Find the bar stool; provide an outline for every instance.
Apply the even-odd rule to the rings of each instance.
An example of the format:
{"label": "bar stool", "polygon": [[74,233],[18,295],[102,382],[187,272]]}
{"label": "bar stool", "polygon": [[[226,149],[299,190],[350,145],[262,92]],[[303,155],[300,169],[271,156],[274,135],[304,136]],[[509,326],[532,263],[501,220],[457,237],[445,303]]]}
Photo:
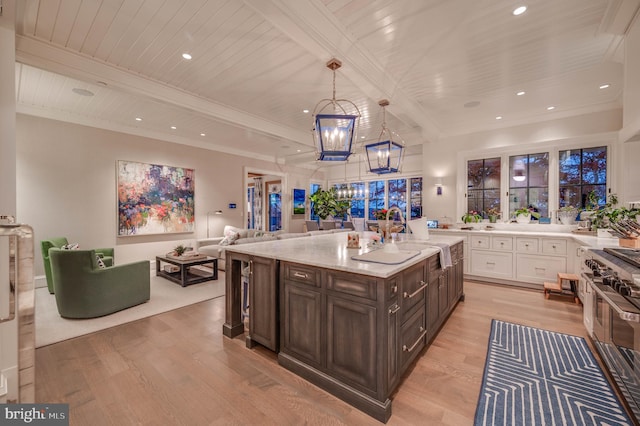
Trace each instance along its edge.
{"label": "bar stool", "polygon": [[[558,273],[558,278],[557,282],[544,282],[544,295],[546,299],[549,299],[552,292],[563,294],[571,294],[573,297],[576,304],[580,304],[580,300],[577,293],[578,287],[579,278],[576,274],[564,273]],[[564,287],[564,283],[568,283],[569,290]]]}

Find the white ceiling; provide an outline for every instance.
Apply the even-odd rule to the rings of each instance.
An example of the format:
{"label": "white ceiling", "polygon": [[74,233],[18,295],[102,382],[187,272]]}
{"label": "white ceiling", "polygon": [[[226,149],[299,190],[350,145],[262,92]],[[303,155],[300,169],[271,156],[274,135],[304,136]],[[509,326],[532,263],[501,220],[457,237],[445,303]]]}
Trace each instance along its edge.
{"label": "white ceiling", "polygon": [[[20,112],[292,164],[302,164],[313,160],[312,117],[302,109],[312,110],[319,100],[331,97],[332,73],[324,64],[334,56],[344,64],[336,73],[336,96],[355,102],[363,114],[359,141],[376,141],[381,127],[380,99],[389,99],[387,126],[401,135],[408,146],[418,153],[425,142],[437,143],[442,137],[558,118],[621,107],[623,86],[623,35],[638,10],[638,0],[200,0],[19,0],[16,27],[16,80],[18,111]],[[512,10],[522,3],[529,7],[525,14],[513,17]],[[90,90],[95,96],[76,95],[73,88]],[[189,62],[181,57],[183,51],[194,56]],[[608,89],[598,89],[604,83],[611,85]]]}

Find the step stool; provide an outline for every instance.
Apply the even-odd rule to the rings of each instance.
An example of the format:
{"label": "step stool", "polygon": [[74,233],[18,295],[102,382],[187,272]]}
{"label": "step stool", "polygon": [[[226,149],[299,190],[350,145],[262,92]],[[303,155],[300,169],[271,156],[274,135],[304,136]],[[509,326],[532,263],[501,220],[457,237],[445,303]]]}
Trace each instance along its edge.
{"label": "step stool", "polygon": [[[580,300],[577,293],[578,287],[579,278],[576,274],[562,273],[558,273],[558,278],[557,282],[544,282],[544,294],[546,299],[550,299],[549,298],[552,292],[554,292],[567,295],[570,294],[572,295],[576,304],[580,304]],[[563,284],[567,281],[569,285],[569,289],[563,288]]]}

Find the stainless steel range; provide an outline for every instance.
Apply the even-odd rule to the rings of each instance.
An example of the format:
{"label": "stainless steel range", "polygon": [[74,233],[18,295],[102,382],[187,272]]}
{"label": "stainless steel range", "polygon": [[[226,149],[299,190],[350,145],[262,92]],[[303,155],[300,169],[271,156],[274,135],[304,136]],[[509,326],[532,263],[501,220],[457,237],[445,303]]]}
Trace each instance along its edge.
{"label": "stainless steel range", "polygon": [[[597,350],[617,384],[635,418],[637,424],[640,420],[640,250],[614,247],[601,250],[588,250],[585,255],[585,269],[582,276],[590,290],[591,320],[592,327],[590,331]],[[589,306],[585,302],[585,309]]]}

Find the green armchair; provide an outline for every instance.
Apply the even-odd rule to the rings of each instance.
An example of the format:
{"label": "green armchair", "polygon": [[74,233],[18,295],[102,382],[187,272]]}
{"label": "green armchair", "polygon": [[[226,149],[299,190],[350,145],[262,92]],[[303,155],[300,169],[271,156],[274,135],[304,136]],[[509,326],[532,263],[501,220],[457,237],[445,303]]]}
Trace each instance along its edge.
{"label": "green armchair", "polygon": [[[51,276],[51,267],[49,257],[49,248],[60,248],[68,244],[67,238],[63,237],[58,237],[41,241],[41,249],[45,272],[48,290],[52,295],[54,292],[53,282]],[[114,248],[100,248],[94,251],[100,256],[106,266],[113,266]]]}
{"label": "green armchair", "polygon": [[150,265],[148,261],[142,261],[103,268],[98,266],[95,250],[65,250],[57,248],[50,248],[48,253],[50,258],[52,279],[58,311],[63,318],[92,318],[107,315],[148,301],[150,297]]}

